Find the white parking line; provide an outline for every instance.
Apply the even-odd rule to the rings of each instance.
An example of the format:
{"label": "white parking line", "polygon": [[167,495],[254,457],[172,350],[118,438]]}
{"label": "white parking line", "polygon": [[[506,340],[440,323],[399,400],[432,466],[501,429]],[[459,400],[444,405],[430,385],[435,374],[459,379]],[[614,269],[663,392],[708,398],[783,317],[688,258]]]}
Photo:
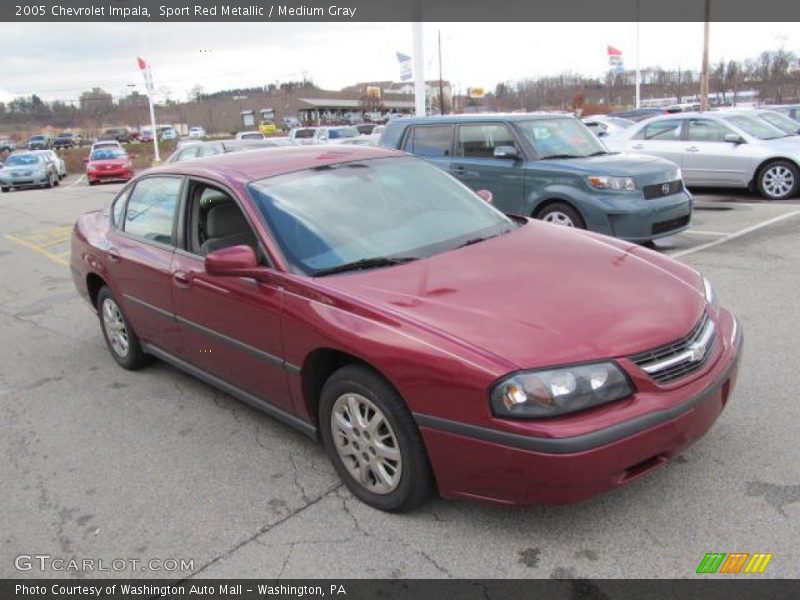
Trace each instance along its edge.
{"label": "white parking line", "polygon": [[63,187],[67,188],[70,188],[75,185],[85,180],[86,176],[87,175],[83,174],[76,180],[70,184],[66,186]]}
{"label": "white parking line", "polygon": [[700,230],[694,230],[690,229],[683,232],[690,234],[706,235],[717,236],[724,236],[729,234],[723,232],[719,232]]}
{"label": "white parking line", "polygon": [[726,236],[698,246],[677,252],[670,255],[673,258],[684,256],[696,253],[721,244],[748,234],[778,222],[795,216],[800,215],[800,210],[781,215],[727,235]]}

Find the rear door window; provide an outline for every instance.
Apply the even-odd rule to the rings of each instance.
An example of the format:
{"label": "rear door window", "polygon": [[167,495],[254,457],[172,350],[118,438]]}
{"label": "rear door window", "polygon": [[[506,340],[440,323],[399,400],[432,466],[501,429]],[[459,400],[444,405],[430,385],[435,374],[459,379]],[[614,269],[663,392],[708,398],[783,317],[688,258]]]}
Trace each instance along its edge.
{"label": "rear door window", "polygon": [[418,156],[429,157],[446,157],[450,156],[454,125],[432,125],[430,126],[414,126],[406,139],[403,150]]}
{"label": "rear door window", "polygon": [[163,244],[174,245],[174,229],[176,209],[184,178],[169,176],[159,176],[143,179],[137,183],[128,200],[124,227],[124,231],[131,235]]}
{"label": "rear door window", "polygon": [[681,133],[683,120],[675,119],[674,120],[662,121],[648,124],[636,134],[635,139],[659,141],[679,141],[681,137]]}

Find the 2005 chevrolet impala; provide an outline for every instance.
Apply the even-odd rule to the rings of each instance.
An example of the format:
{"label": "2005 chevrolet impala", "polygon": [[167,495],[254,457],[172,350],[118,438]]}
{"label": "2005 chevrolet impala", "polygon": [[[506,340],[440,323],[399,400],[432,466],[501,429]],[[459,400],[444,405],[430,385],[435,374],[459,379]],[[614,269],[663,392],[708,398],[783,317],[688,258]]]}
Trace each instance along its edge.
{"label": "2005 chevrolet impala", "polygon": [[733,314],[719,305],[710,284],[694,270],[639,246],[595,234],[502,214],[458,181],[425,162],[392,150],[354,146],[268,149],[175,164],[147,171],[122,190],[107,210],[83,215],[74,228],[71,265],[77,288],[96,310],[111,355],[123,368],[134,369],[160,358],[322,441],[336,469],[354,495],[376,508],[395,511],[411,509],[434,493],[506,504],[565,503],[587,498],[628,482],[669,461],[708,430],[723,410],[734,385],[741,333]]}

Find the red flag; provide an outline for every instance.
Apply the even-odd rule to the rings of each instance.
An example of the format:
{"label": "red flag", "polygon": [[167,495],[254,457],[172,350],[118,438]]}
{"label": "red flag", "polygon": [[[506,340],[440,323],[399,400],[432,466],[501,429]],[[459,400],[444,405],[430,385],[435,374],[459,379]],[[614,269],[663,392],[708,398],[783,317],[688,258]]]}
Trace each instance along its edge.
{"label": "red flag", "polygon": [[608,45],[607,46],[607,54],[610,56],[621,56],[622,52],[618,49],[612,46]]}
{"label": "red flag", "polygon": [[147,65],[146,64],[145,60],[140,57],[137,57],[138,66],[140,70],[145,70]]}

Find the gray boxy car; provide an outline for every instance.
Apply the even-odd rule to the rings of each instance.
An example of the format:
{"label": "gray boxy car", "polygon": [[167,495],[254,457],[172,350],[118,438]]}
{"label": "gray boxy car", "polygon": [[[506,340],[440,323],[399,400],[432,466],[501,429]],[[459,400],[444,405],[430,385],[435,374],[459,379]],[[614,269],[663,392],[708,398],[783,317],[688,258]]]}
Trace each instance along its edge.
{"label": "gray boxy car", "polygon": [[402,119],[391,120],[379,141],[380,146],[400,149],[425,159],[454,176],[474,190],[486,189],[492,193],[495,206],[504,212],[533,217],[554,223],[587,229],[631,241],[642,242],[673,234],[689,226],[692,210],[692,196],[684,187],[680,170],[673,162],[649,156],[611,153],[579,120],[568,114],[484,114]]}

